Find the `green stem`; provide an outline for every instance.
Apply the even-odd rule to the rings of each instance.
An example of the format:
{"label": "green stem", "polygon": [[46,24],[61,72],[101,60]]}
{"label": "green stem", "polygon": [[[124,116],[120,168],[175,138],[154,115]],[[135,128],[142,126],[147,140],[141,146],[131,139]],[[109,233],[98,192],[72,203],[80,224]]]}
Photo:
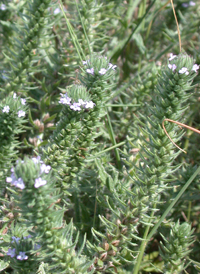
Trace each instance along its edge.
{"label": "green stem", "polygon": [[146,10],[146,13],[143,15],[138,24],[133,30],[127,39],[123,46],[120,50],[119,52],[115,52],[111,57],[110,59],[117,59],[119,56],[121,52],[123,52],[127,45],[130,41],[133,36],[134,32],[135,34],[136,32],[142,23],[149,11],[152,7],[156,1],[157,0],[154,0],[148,7]]}
{"label": "green stem", "polygon": [[[108,129],[112,144],[115,146],[116,144],[115,136],[114,133],[110,119],[108,112],[107,113],[107,125]],[[117,148],[114,148],[115,153],[116,157],[117,165],[120,170],[121,170],[122,167],[121,162],[120,156],[118,151]]]}
{"label": "green stem", "polygon": [[191,211],[192,202],[190,201],[189,201],[187,214],[187,218],[188,222],[190,221]]}
{"label": "green stem", "polygon": [[71,37],[74,45],[81,61],[83,61],[82,56],[81,58],[81,53],[85,61],[86,58],[84,53],[83,52],[81,47],[75,34],[72,26],[71,25],[71,24],[66,16],[63,6],[62,1],[60,1],[60,6],[66,21],[67,26]]}
{"label": "green stem", "polygon": [[92,160],[109,151],[119,147],[123,145],[128,141],[134,140],[136,138],[128,138],[130,139],[121,142],[102,151],[97,153],[93,156],[89,158],[86,159],[88,160]]}
{"label": "green stem", "polygon": [[[149,225],[147,227],[146,225],[145,231],[143,236],[143,240],[140,246],[139,253],[139,255],[138,255],[136,264],[134,268],[133,274],[137,274],[139,271],[141,263],[143,256],[146,246],[147,242],[148,244],[147,236],[149,232],[151,223],[150,224],[150,219],[151,221],[154,215],[154,211],[152,211],[150,217],[149,221]],[[154,205],[154,209],[156,206],[156,202]]]}
{"label": "green stem", "polygon": [[83,28],[84,34],[85,35],[88,46],[88,48],[91,56],[92,51],[91,50],[91,49],[88,37],[86,32],[84,23],[83,23],[82,19],[78,6],[77,1],[75,1],[77,10],[80,18],[81,24]]}

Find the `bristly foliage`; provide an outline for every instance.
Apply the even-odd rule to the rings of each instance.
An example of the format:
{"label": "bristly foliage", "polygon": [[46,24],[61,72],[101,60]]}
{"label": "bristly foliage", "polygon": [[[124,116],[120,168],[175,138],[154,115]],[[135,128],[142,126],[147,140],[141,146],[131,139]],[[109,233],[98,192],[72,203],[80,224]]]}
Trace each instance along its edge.
{"label": "bristly foliage", "polygon": [[0,151],[0,174],[1,178],[0,179],[1,183],[0,188],[5,188],[5,176],[8,170],[11,168],[13,161],[17,159],[17,154],[20,147],[21,142],[19,140],[19,135],[23,132],[25,132],[25,126],[24,124],[28,122],[25,118],[27,112],[27,108],[26,99],[17,97],[15,93],[5,98],[5,99],[0,102],[0,144],[1,142]]}
{"label": "bristly foliage", "polygon": [[187,223],[182,223],[181,226],[179,222],[178,221],[177,223],[173,225],[170,231],[170,235],[169,239],[167,239],[162,235],[164,242],[163,244],[161,241],[161,257],[163,258],[164,264],[164,273],[168,274],[173,273],[175,274],[182,273],[186,264],[184,258],[191,252],[190,247],[191,245],[194,241],[194,236],[192,236],[193,231],[195,230],[191,230],[191,226]]}
{"label": "bristly foliage", "polygon": [[[162,128],[162,123],[163,119],[171,117],[171,119],[178,120],[182,117],[185,109],[184,104],[190,95],[187,91],[191,89],[192,80],[196,76],[193,59],[185,54],[181,54],[178,56],[174,56],[173,60],[169,63],[167,68],[163,68],[158,78],[158,82],[153,100],[154,105],[149,107],[151,116],[146,118],[150,126],[142,130],[150,141],[144,140],[144,145],[140,151],[141,158],[139,165],[126,171],[132,176],[128,186],[123,182],[124,193],[122,192],[121,187],[113,186],[114,193],[108,201],[108,205],[115,217],[115,223],[111,214],[111,220],[101,216],[101,221],[106,225],[107,235],[100,235],[97,230],[93,232],[98,236],[102,236],[101,251],[97,246],[93,248],[98,252],[96,263],[99,272],[110,271],[110,273],[114,273],[113,267],[121,265],[124,258],[126,265],[129,259],[135,256],[136,252],[133,246],[138,243],[137,239],[142,241],[142,236],[138,231],[138,226],[150,226],[154,219],[154,215],[159,209],[159,205],[163,202],[161,199],[161,193],[165,192],[168,188],[167,182],[169,181],[169,177],[177,167],[173,167],[173,162],[179,153],[174,153],[174,147]],[[176,126],[168,123],[166,129],[172,139],[176,142],[180,139],[181,135],[178,131]],[[117,246],[112,253],[110,248],[106,249],[102,247],[105,243],[109,246],[113,241],[117,241]],[[126,162],[130,168],[130,163]],[[185,68],[183,73],[182,68]],[[104,180],[109,180],[109,177]]]}
{"label": "bristly foliage", "polygon": [[[44,164],[39,157],[30,159],[26,158],[22,161],[18,162],[15,168],[12,169],[11,177],[7,177],[7,182],[11,178],[11,184],[23,191],[18,191],[14,196],[16,202],[20,209],[20,212],[25,219],[29,228],[30,239],[29,240],[22,238],[14,239],[14,244],[11,243],[10,247],[14,248],[13,255],[11,255],[11,266],[18,272],[30,273],[30,268],[29,261],[33,263],[35,268],[37,269],[37,262],[43,261],[48,263],[48,271],[55,273],[94,273],[91,271],[86,271],[91,264],[85,257],[81,255],[81,251],[84,247],[84,240],[82,247],[77,254],[75,250],[76,244],[78,240],[78,232],[75,241],[73,241],[74,228],[73,227],[72,222],[67,225],[63,223],[63,218],[64,210],[56,206],[60,195],[55,188],[55,180],[50,171],[51,167]],[[19,258],[20,252],[24,252],[23,256],[27,256],[20,260]]]}

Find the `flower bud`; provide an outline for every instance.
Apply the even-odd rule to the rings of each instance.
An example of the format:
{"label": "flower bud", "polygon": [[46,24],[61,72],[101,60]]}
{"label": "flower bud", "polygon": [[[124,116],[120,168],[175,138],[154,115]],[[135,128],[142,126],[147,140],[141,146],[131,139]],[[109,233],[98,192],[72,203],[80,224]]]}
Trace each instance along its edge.
{"label": "flower bud", "polygon": [[100,259],[102,261],[106,260],[107,256],[107,254],[109,253],[105,252],[101,254]]}
{"label": "flower bud", "polygon": [[118,246],[120,242],[120,240],[114,240],[111,244],[114,246]]}
{"label": "flower bud", "polygon": [[107,251],[108,249],[109,251],[109,244],[106,242],[105,241],[102,245],[103,249]]}

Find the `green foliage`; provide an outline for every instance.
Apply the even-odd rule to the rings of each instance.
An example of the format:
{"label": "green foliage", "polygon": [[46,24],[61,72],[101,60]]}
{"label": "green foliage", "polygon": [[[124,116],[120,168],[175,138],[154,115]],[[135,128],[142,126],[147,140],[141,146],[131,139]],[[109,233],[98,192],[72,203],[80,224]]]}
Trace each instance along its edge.
{"label": "green foliage", "polygon": [[[2,0],[0,7],[0,81],[1,89],[0,104],[0,272],[5,273],[71,273],[77,274],[96,273],[142,274],[147,273],[198,273],[199,235],[199,148],[198,135],[188,130],[186,134],[174,123],[164,120],[169,119],[198,128],[199,124],[199,26],[199,6],[192,1],[175,1],[174,6],[178,21],[182,42],[182,51],[178,53],[179,49],[176,23],[171,5],[165,1],[131,0],[127,1],[87,0],[74,1],[68,0],[57,1],[43,0]],[[175,147],[172,141],[189,152],[185,156]]]}
{"label": "green foliage", "polygon": [[164,273],[168,274],[169,273],[181,273],[184,268],[185,263],[183,259],[192,251],[189,249],[191,244],[193,243],[193,239],[191,227],[188,223],[183,223],[180,225],[178,221],[175,225],[173,225],[170,231],[170,235],[169,239],[166,239],[163,235],[164,242],[166,243],[161,243],[161,247],[163,251],[162,250],[161,255],[163,259],[165,264],[164,269]]}

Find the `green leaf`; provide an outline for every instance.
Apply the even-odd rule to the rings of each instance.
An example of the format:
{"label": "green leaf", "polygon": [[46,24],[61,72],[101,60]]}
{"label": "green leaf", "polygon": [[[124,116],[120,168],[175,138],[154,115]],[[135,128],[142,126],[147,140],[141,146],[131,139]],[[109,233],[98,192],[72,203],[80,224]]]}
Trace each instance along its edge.
{"label": "green leaf", "polygon": [[7,262],[3,262],[5,261],[0,260],[0,272],[6,269],[9,265],[9,263]]}

